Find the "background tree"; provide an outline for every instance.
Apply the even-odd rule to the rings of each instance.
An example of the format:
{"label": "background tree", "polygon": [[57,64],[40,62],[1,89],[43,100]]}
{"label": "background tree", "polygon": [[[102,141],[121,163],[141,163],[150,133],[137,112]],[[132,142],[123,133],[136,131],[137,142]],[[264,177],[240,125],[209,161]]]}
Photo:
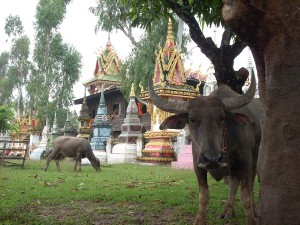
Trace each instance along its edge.
{"label": "background tree", "polygon": [[217,26],[221,24],[221,18],[220,9],[222,4],[221,0],[212,1],[208,0],[198,1],[178,0],[176,1],[172,0],[152,1],[142,0],[140,1],[124,0],[120,3],[130,6],[130,11],[125,15],[132,19],[132,26],[139,26],[149,28],[151,27],[151,23],[157,19],[162,17],[166,19],[169,17],[173,17],[174,12],[177,16],[182,19],[189,28],[189,32],[192,39],[201,50],[202,53],[211,61],[214,66],[216,78],[218,85],[225,84],[230,86],[235,91],[242,94],[242,88],[248,76],[248,71],[243,67],[236,71],[233,69],[234,60],[242,51],[247,45],[238,38],[233,39],[234,35],[227,26],[224,25],[225,30],[222,36],[220,47],[216,46],[211,37],[206,38],[201,29],[203,26],[203,22],[210,26],[213,24]]}
{"label": "background tree", "polygon": [[9,53],[7,52],[2,52],[0,55],[0,105],[7,104],[9,104],[11,101],[12,96],[13,84],[9,78],[8,76],[9,60]]}
{"label": "background tree", "polygon": [[4,133],[9,130],[11,129],[11,121],[13,120],[14,116],[13,110],[8,106],[4,106],[0,105],[0,131]]}
{"label": "background tree", "polygon": [[30,94],[30,106],[36,108],[39,117],[54,115],[54,111],[58,108],[68,108],[72,103],[74,97],[72,91],[73,86],[79,79],[81,67],[81,55],[71,46],[63,42],[62,36],[58,31],[59,27],[63,20],[66,12],[66,8],[70,1],[71,0],[56,0],[54,1],[40,0],[37,6],[35,18],[36,18],[35,27],[36,31],[34,53],[33,52],[34,67],[30,79],[30,83],[27,89]]}
{"label": "background tree", "polygon": [[[30,67],[29,57],[30,49],[29,51],[30,43],[28,36],[23,35],[23,26],[19,16],[13,16],[11,15],[6,18],[5,28],[5,32],[11,40],[11,48],[8,54],[3,53],[2,56],[3,69],[4,75],[6,72],[5,79],[3,84],[4,90],[4,95],[9,99],[12,95],[15,90],[17,94],[14,96],[17,98],[26,99],[27,94],[25,88],[27,84]],[[23,108],[21,105],[21,110]]]}

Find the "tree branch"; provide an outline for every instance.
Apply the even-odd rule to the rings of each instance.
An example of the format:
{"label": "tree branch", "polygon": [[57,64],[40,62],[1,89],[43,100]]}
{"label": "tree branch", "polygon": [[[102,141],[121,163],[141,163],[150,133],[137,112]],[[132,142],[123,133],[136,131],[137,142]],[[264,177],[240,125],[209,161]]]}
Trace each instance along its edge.
{"label": "tree branch", "polygon": [[236,40],[232,46],[231,47],[232,55],[233,59],[237,57],[244,49],[246,46],[247,48],[247,44],[239,39],[236,39]]}
{"label": "tree branch", "polygon": [[[182,6],[179,4],[171,0],[166,0],[167,3],[172,10],[188,25],[191,38],[198,46],[205,55],[213,62],[217,58],[218,50],[218,49],[215,44],[212,40],[211,38],[206,38],[201,30],[197,21],[195,18],[188,1],[183,1],[184,6]],[[184,7],[184,11],[183,8]]]}
{"label": "tree branch", "polygon": [[126,37],[128,37],[132,44],[136,47],[140,47],[140,46],[133,36],[132,34],[132,30],[130,26],[129,28],[126,23],[124,23],[120,22],[118,25],[118,29],[119,29],[124,33]]}
{"label": "tree branch", "polygon": [[224,32],[223,33],[221,43],[220,49],[221,48],[225,47],[223,46],[228,46],[230,45],[230,41],[232,36],[232,33],[229,28],[226,28]]}
{"label": "tree branch", "polygon": [[233,31],[243,40],[249,45],[253,43],[257,43],[257,34],[259,27],[259,22],[263,16],[261,11],[249,4],[242,0],[224,0],[222,10],[222,18],[231,29]]}

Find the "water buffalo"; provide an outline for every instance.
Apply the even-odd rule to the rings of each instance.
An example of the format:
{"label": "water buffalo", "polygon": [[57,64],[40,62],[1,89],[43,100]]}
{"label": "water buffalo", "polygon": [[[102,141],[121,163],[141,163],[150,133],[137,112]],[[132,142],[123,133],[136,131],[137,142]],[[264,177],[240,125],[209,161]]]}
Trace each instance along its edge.
{"label": "water buffalo", "polygon": [[256,168],[259,146],[261,137],[260,128],[260,117],[259,102],[253,98],[255,93],[256,85],[255,77],[252,75],[252,81],[248,90],[244,95],[240,95],[231,90],[228,86],[222,85],[208,96],[199,96],[187,102],[179,102],[169,101],[159,96],[154,92],[152,79],[149,79],[149,90],[150,98],[157,107],[168,112],[175,113],[175,115],[166,118],[160,126],[160,129],[182,129],[188,123],[192,142],[193,163],[200,191],[199,198],[199,209],[194,224],[206,225],[206,211],[209,199],[209,192],[207,180],[207,172],[218,181],[228,175],[229,187],[229,197],[225,206],[224,212],[219,217],[224,218],[232,216],[234,212],[234,201],[236,192],[239,184],[241,185],[241,199],[246,215],[248,224],[256,224],[256,210],[253,195],[253,190],[256,172]]}
{"label": "water buffalo", "polygon": [[96,171],[102,170],[100,168],[100,159],[96,158],[93,152],[89,142],[86,139],[78,137],[60,136],[55,139],[54,143],[54,147],[52,153],[48,156],[45,171],[47,171],[49,164],[52,159],[55,159],[57,168],[60,172],[59,161],[60,155],[62,155],[68,157],[72,157],[76,158],[76,160],[74,170],[76,171],[77,166],[79,167],[79,171],[81,171],[81,159],[87,157],[91,163],[91,164]]}

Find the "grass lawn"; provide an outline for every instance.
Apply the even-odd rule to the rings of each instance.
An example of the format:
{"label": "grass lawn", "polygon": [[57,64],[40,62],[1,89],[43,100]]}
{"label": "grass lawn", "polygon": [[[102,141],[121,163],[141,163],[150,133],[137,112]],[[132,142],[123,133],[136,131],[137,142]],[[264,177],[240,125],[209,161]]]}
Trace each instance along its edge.
{"label": "grass lawn", "polygon": [[[176,170],[166,166],[154,166],[135,164],[104,165],[101,172],[97,172],[89,165],[84,165],[81,172],[73,172],[74,163],[69,161],[61,162],[61,172],[57,172],[54,160],[50,165],[47,172],[42,171],[46,161],[34,161],[26,160],[24,169],[17,167],[0,167],[0,224],[39,224],[43,225],[52,224],[104,224],[108,225],[131,224],[167,225],[172,224],[193,224],[198,208],[198,189],[194,172],[189,170]],[[217,182],[209,177],[211,195],[207,214],[210,225],[223,224],[230,225],[245,224],[245,216],[240,200],[239,191],[236,198],[235,217],[221,221],[218,217],[222,212],[225,203],[227,199],[228,187],[223,181]],[[258,196],[258,187],[256,183],[255,195]]]}

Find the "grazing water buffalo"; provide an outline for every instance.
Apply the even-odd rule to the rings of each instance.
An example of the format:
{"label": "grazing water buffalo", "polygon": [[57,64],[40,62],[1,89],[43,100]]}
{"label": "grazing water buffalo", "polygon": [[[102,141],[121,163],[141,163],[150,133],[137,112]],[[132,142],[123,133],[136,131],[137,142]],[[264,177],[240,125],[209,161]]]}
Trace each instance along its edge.
{"label": "grazing water buffalo", "polygon": [[100,159],[96,158],[93,152],[89,142],[86,139],[77,137],[61,136],[55,139],[54,143],[54,147],[52,153],[48,156],[45,171],[47,171],[49,164],[52,159],[55,159],[57,168],[60,172],[59,161],[60,155],[62,155],[68,157],[72,157],[76,158],[76,160],[74,170],[76,171],[77,166],[79,167],[79,171],[81,171],[81,159],[87,157],[91,163],[91,164],[96,171],[102,170],[100,168]]}
{"label": "grazing water buffalo", "polygon": [[253,98],[255,93],[256,85],[255,77],[253,75],[251,84],[247,92],[243,95],[239,95],[233,91],[228,86],[222,85],[208,96],[199,96],[187,102],[179,102],[169,101],[159,96],[154,92],[152,79],[149,79],[149,92],[151,99],[156,106],[161,109],[168,112],[175,113],[175,115],[166,118],[160,126],[160,129],[182,129],[187,123],[189,126],[192,145],[193,163],[199,186],[200,191],[199,198],[199,209],[194,224],[206,225],[206,211],[209,199],[209,192],[207,180],[207,172],[218,181],[227,175],[229,178],[229,196],[224,211],[220,217],[225,218],[232,216],[234,212],[234,199],[239,183],[241,186],[241,199],[247,218],[247,223],[252,225],[256,223],[256,210],[254,202],[253,193],[259,145],[261,137],[260,128],[260,117],[259,102]]}

